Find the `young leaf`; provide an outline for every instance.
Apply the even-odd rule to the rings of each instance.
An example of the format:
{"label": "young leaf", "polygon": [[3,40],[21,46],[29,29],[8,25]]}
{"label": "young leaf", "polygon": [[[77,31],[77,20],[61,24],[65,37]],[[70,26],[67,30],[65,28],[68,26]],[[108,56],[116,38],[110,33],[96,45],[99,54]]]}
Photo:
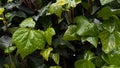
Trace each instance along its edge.
{"label": "young leaf", "polygon": [[62,6],[66,4],[67,3],[66,0],[57,0],[56,4]]}
{"label": "young leaf", "polygon": [[52,36],[56,34],[54,29],[53,28],[49,28],[45,31],[44,35],[46,39],[48,44],[51,45],[52,43]]}
{"label": "young leaf", "polygon": [[95,66],[91,61],[87,60],[77,60],[75,63],[75,68],[95,68]]}
{"label": "young leaf", "polygon": [[51,51],[54,49],[50,47],[42,51],[40,52],[42,53],[40,53],[47,62],[49,57],[49,56],[51,52]]}
{"label": "young leaf", "polygon": [[64,40],[78,40],[79,37],[76,35],[76,28],[78,28],[74,25],[70,25],[69,27],[68,25],[68,28],[64,34],[63,39]]}
{"label": "young leaf", "polygon": [[48,68],[61,68],[63,67],[57,66],[51,66]]}
{"label": "young leaf", "polygon": [[0,8],[0,15],[3,14],[3,13],[5,9],[4,8]]}
{"label": "young leaf", "polygon": [[100,33],[99,36],[102,43],[102,49],[105,53],[109,53],[110,52],[114,49],[118,47],[120,44],[119,39],[120,41],[120,33],[116,31],[115,31],[112,33],[111,33],[107,31],[104,31]]}
{"label": "young leaf", "polygon": [[57,65],[59,65],[60,56],[57,52],[56,54],[52,54],[52,58]]}
{"label": "young leaf", "polygon": [[20,28],[17,30],[16,31],[13,35],[12,40],[13,43],[17,45],[16,46],[18,50],[18,52],[21,56],[23,58],[28,55],[35,51],[37,49],[43,49],[45,45],[45,39],[43,34],[42,31],[38,30],[32,30],[28,28]]}
{"label": "young leaf", "polygon": [[62,6],[60,6],[55,3],[54,3],[49,7],[47,15],[55,14],[56,15],[60,18],[61,18],[62,10]]}
{"label": "young leaf", "polygon": [[104,5],[109,3],[113,1],[114,0],[100,0],[101,5]]}
{"label": "young leaf", "polygon": [[6,48],[4,52],[6,53],[10,53],[14,51],[16,48],[16,46],[11,46],[7,48]]}
{"label": "young leaf", "polygon": [[26,18],[25,21],[24,19],[20,25],[20,27],[25,27],[34,28],[35,27],[35,23],[32,18]]}

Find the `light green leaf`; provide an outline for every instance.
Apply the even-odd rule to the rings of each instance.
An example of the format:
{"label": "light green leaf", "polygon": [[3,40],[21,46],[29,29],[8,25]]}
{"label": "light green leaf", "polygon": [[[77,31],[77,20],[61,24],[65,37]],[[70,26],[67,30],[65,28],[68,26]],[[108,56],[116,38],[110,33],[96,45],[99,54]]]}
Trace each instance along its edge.
{"label": "light green leaf", "polygon": [[32,18],[26,18],[25,21],[24,19],[20,25],[20,27],[27,27],[34,28],[35,27],[35,23]]}
{"label": "light green leaf", "polygon": [[76,17],[74,21],[77,23],[77,32],[76,33],[80,36],[93,36],[93,37],[98,35],[98,30],[97,26],[93,23],[89,23],[89,21],[83,16],[80,16]]}
{"label": "light green leaf", "polygon": [[120,41],[119,43],[120,37],[120,33],[116,31],[112,33],[111,33],[107,31],[102,31],[104,32],[101,32],[99,36],[102,43],[102,50],[106,53],[112,52],[111,51],[119,46],[120,46]]}
{"label": "light green leaf", "polygon": [[48,68],[61,68],[63,67],[57,66],[51,66]]}
{"label": "light green leaf", "polygon": [[113,1],[114,0],[100,0],[101,5],[104,5],[109,3]]}
{"label": "light green leaf", "polygon": [[54,29],[53,28],[49,28],[45,31],[44,35],[46,39],[48,44],[51,45],[52,43],[52,36],[56,34]]}
{"label": "light green leaf", "polygon": [[96,47],[97,47],[98,39],[98,37],[81,37],[82,42],[88,41],[89,42]]}
{"label": "light green leaf", "polygon": [[75,68],[95,68],[95,66],[91,61],[87,60],[77,60],[75,63]]}
{"label": "light green leaf", "polygon": [[81,0],[66,0],[67,2],[67,6],[65,6],[69,9],[71,7],[76,7],[77,5],[78,4],[82,2]]}
{"label": "light green leaf", "polygon": [[42,51],[40,52],[42,53],[40,53],[47,62],[49,57],[49,56],[51,52],[51,51],[54,49],[50,47]]}
{"label": "light green leaf", "polygon": [[66,4],[67,3],[66,0],[57,0],[56,4],[62,6]]}
{"label": "light green leaf", "polygon": [[52,54],[52,58],[58,66],[59,64],[60,56],[57,52],[56,54]]}
{"label": "light green leaf", "polygon": [[68,26],[68,28],[64,34],[63,39],[64,40],[78,40],[79,37],[76,35],[76,30],[77,26],[75,25],[72,25]]}
{"label": "light green leaf", "polygon": [[3,14],[3,13],[5,9],[4,8],[0,8],[0,15]]}
{"label": "light green leaf", "polygon": [[[98,17],[100,17],[104,19],[109,19],[109,17],[113,15],[113,14],[110,7],[108,6],[104,7],[98,12]],[[110,0],[106,0],[108,1]]]}
{"label": "light green leaf", "polygon": [[95,57],[94,55],[95,54],[90,51],[87,51],[84,56],[84,59],[89,61]]}
{"label": "light green leaf", "polygon": [[13,52],[16,48],[16,46],[11,46],[7,48],[3,51],[6,53],[10,53]]}
{"label": "light green leaf", "polygon": [[43,49],[45,45],[45,38],[42,32],[43,31],[37,30],[32,30],[28,28],[18,28],[20,29],[16,30],[14,34],[13,33],[12,41],[15,45],[16,43],[16,46],[18,50],[18,52],[21,56],[23,58],[35,51],[37,49]]}
{"label": "light green leaf", "polygon": [[55,3],[54,3],[49,7],[47,15],[55,14],[56,15],[60,18],[61,18],[62,10],[62,6],[58,5]]}
{"label": "light green leaf", "polygon": [[104,66],[100,68],[120,68],[120,66],[112,65],[108,66]]}

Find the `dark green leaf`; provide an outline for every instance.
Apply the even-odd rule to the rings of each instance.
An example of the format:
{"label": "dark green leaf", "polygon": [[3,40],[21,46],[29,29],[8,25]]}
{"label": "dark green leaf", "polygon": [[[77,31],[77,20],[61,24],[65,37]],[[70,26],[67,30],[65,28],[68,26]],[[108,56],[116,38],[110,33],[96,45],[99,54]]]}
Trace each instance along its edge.
{"label": "dark green leaf", "polygon": [[113,14],[110,7],[108,6],[104,7],[98,12],[98,17],[100,17],[104,19],[109,19],[109,17],[113,15]]}
{"label": "dark green leaf", "polygon": [[99,36],[102,43],[102,49],[105,53],[109,53],[110,52],[114,49],[118,47],[120,44],[119,39],[120,41],[120,33],[116,31],[112,33],[111,33],[107,31],[102,31],[104,32],[101,32]]}
{"label": "dark green leaf", "polygon": [[45,45],[45,39],[43,34],[42,31],[38,30],[33,30],[26,28],[20,28],[13,34],[12,41],[14,43],[15,43],[18,50],[18,52],[21,56],[23,58],[29,54],[30,54],[36,50],[37,49],[43,49]]}
{"label": "dark green leaf", "polygon": [[45,31],[44,35],[46,39],[48,44],[51,45],[52,43],[52,36],[56,34],[54,29],[53,28],[49,28]]}
{"label": "dark green leaf", "polygon": [[78,40],[79,38],[76,34],[76,28],[78,28],[74,25],[70,25],[69,27],[68,25],[68,28],[64,34],[63,39],[64,40]]}
{"label": "dark green leaf", "polygon": [[47,62],[48,60],[48,59],[52,50],[54,49],[50,47],[42,51],[40,52],[42,53],[40,53]]}
{"label": "dark green leaf", "polygon": [[97,36],[98,35],[98,31],[97,26],[93,23],[89,23],[89,21],[83,16],[79,16],[75,18],[75,22],[77,23],[77,32],[76,33],[81,36]]}
{"label": "dark green leaf", "polygon": [[35,27],[35,23],[32,18],[26,18],[25,21],[24,19],[20,25],[20,27],[27,27],[34,28]]}
{"label": "dark green leaf", "polygon": [[75,68],[95,68],[95,66],[91,61],[87,60],[77,60],[75,63]]}

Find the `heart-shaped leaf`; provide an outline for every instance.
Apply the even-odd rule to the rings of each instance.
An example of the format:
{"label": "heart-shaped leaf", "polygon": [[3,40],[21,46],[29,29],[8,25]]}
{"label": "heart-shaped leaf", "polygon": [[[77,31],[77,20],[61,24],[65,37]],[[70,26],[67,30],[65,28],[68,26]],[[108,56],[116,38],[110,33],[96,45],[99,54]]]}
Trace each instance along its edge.
{"label": "heart-shaped leaf", "polygon": [[43,31],[37,30],[32,30],[28,28],[20,28],[17,30],[16,31],[13,35],[12,40],[13,43],[17,45],[16,46],[18,50],[18,52],[21,56],[23,58],[29,54],[30,54],[36,50],[37,49],[43,49],[45,45],[45,38],[42,32]]}

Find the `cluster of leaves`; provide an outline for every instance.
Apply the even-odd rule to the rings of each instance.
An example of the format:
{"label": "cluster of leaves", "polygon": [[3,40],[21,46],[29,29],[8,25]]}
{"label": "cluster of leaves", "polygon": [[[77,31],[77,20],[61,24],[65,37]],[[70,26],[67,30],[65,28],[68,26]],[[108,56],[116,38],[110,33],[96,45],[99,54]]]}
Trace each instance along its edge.
{"label": "cluster of leaves", "polygon": [[0,68],[120,68],[120,41],[119,43],[120,37],[120,4],[120,0],[0,0]]}

